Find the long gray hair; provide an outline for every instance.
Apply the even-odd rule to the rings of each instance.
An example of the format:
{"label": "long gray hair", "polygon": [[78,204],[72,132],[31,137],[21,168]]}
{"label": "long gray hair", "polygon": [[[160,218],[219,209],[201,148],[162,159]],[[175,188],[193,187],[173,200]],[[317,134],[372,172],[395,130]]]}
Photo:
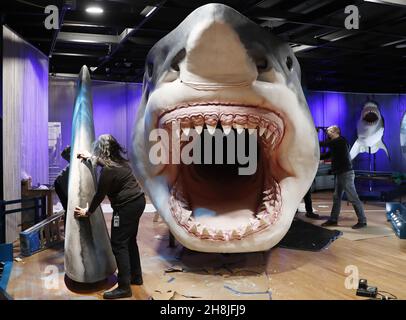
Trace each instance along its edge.
{"label": "long gray hair", "polygon": [[122,147],[112,135],[108,134],[101,134],[98,138],[93,144],[93,154],[99,158],[104,162],[106,166],[111,167],[116,167],[123,163],[128,161],[122,154],[126,154],[126,150]]}

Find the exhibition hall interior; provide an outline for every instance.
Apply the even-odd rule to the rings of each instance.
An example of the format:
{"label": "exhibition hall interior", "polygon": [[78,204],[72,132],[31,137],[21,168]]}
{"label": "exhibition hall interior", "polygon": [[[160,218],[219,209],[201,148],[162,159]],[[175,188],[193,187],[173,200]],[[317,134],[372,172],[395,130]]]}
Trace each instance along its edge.
{"label": "exhibition hall interior", "polygon": [[1,0],[1,45],[0,246],[0,300],[147,300],[260,300],[406,300],[406,0],[234,0],[213,2],[197,0]]}

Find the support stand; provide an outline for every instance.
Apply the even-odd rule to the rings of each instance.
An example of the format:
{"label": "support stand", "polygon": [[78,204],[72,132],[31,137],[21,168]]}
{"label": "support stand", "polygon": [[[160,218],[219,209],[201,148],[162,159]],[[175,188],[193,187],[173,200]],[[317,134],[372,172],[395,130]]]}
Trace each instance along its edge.
{"label": "support stand", "polygon": [[[368,147],[369,159],[369,170],[370,172],[369,177],[371,177],[373,176],[373,172],[376,172],[376,154],[374,154],[372,155],[371,151],[371,147]],[[369,179],[369,191],[372,192],[373,190],[373,186],[372,179]]]}

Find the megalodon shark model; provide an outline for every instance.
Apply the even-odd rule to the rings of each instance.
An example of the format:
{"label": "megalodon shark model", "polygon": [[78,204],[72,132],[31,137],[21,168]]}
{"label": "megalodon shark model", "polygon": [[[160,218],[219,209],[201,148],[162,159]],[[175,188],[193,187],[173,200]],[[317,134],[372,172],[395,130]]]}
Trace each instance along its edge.
{"label": "megalodon shark model", "polygon": [[377,152],[381,149],[383,149],[389,158],[389,156],[387,148],[382,140],[384,132],[384,121],[379,110],[378,105],[374,102],[367,102],[364,106],[359,120],[357,126],[357,131],[358,137],[351,149],[350,152],[351,159],[353,159],[360,153],[368,152],[370,151],[372,155]]}
{"label": "megalodon shark model", "polygon": [[[175,29],[154,45],[147,56],[143,87],[143,96],[137,114],[133,132],[132,162],[137,177],[174,236],[183,246],[196,251],[229,253],[264,251],[274,246],[284,237],[290,226],[301,199],[310,187],[315,176],[319,161],[319,145],[313,121],[301,87],[300,67],[289,45],[231,8],[221,4],[209,4],[196,9]],[[205,140],[219,132],[226,138],[231,135],[257,138],[257,166],[254,174],[242,175],[232,167],[203,163],[158,163],[151,160],[151,152],[157,144],[157,130],[166,131],[173,141],[178,138],[184,141],[179,150],[172,148],[170,143],[164,143],[172,157],[178,151],[185,156],[186,142],[188,138]],[[205,148],[201,151],[205,156],[210,150]]]}
{"label": "megalodon shark model", "polygon": [[89,218],[75,219],[74,214],[75,206],[84,207],[90,203],[95,193],[96,187],[95,171],[91,163],[82,161],[77,158],[77,153],[85,151],[92,152],[92,144],[95,139],[90,75],[87,67],[83,66],[80,72],[77,87],[77,94],[75,102],[72,125],[72,131],[71,152],[69,173],[68,200],[65,234],[65,272],[70,279],[81,283],[94,283],[105,279],[116,271],[116,266],[105,221],[100,206]]}

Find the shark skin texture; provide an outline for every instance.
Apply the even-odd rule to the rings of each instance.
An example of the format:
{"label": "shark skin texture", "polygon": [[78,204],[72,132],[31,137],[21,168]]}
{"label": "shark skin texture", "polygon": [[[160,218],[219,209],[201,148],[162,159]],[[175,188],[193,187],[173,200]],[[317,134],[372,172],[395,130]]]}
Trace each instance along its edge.
{"label": "shark skin texture", "polygon": [[384,132],[384,120],[376,103],[370,101],[365,104],[362,110],[360,118],[357,125],[357,131],[358,137],[351,149],[350,156],[352,161],[359,153],[363,153],[371,151],[371,155],[377,152],[381,149],[385,151],[386,154],[389,158],[389,154],[386,146],[382,139]]}
{"label": "shark skin texture", "polygon": [[116,271],[116,263],[113,254],[106,224],[100,207],[88,218],[75,219],[74,210],[76,206],[84,207],[91,202],[96,190],[96,180],[95,169],[90,161],[86,162],[76,158],[78,153],[86,150],[91,152],[95,136],[93,117],[93,110],[90,73],[87,67],[83,65],[79,75],[73,116],[70,167],[69,176],[67,217],[65,233],[65,272],[68,278],[79,283],[94,283],[104,280]]}
{"label": "shark skin texture", "polygon": [[[220,4],[208,4],[196,9],[175,29],[155,44],[146,59],[142,99],[138,109],[133,129],[131,158],[135,174],[154,205],[176,239],[184,246],[192,250],[203,252],[231,253],[265,251],[276,245],[288,231],[299,204],[312,183],[319,163],[319,147],[316,130],[300,82],[300,66],[289,45],[276,37],[230,7]],[[257,135],[258,164],[254,174],[240,175],[226,166],[219,168],[208,164],[158,163],[151,161],[150,152],[156,143],[150,136],[158,128],[167,131],[170,136],[177,135],[205,139],[218,129],[224,135]],[[186,147],[181,145],[182,152]]]}

